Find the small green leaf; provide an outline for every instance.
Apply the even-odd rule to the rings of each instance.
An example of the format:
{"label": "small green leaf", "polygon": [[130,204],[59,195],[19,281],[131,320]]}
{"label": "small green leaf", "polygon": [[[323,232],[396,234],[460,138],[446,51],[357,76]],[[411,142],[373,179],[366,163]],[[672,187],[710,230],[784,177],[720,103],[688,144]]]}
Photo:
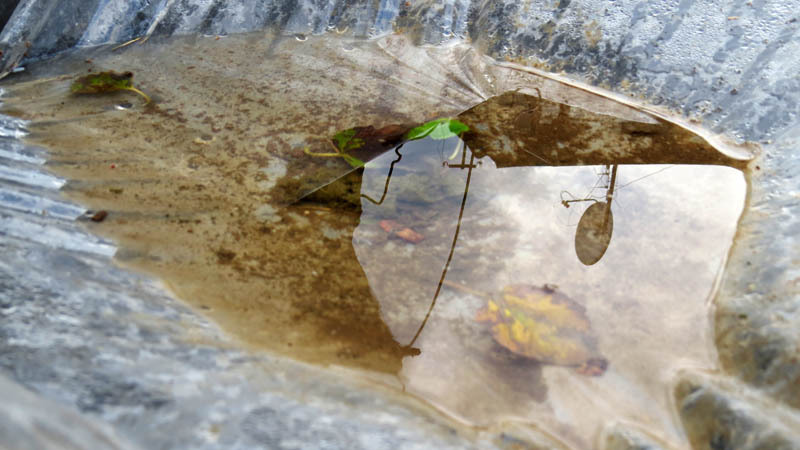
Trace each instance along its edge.
{"label": "small green leaf", "polygon": [[344,158],[344,160],[354,168],[359,168],[365,166],[365,163],[359,159],[352,156],[345,154],[340,155]]}
{"label": "small green leaf", "polygon": [[354,136],[357,130],[354,129],[348,129],[339,132],[333,136],[334,141],[336,142],[336,146],[339,150],[343,150]]}
{"label": "small green leaf", "polygon": [[351,140],[346,149],[346,151],[357,150],[355,149],[361,148],[364,144],[364,140],[359,138],[353,138],[355,139]]}
{"label": "small green leaf", "polygon": [[437,119],[414,128],[409,131],[406,135],[405,139],[410,141],[411,140],[415,140],[423,138],[429,134],[437,127],[439,122],[443,119]]}
{"label": "small green leaf", "polygon": [[456,119],[449,119],[449,129],[454,135],[459,136],[465,132],[469,131],[469,127],[462,122]]}
{"label": "small green leaf", "polygon": [[356,130],[354,129],[348,129],[338,132],[333,138],[336,144],[337,149],[342,152],[347,152],[358,149],[364,145],[364,140],[360,138],[355,138]]}
{"label": "small green leaf", "polygon": [[452,137],[459,136],[464,132],[468,131],[469,127],[456,119],[445,118],[441,118],[430,121],[411,130],[406,135],[406,140],[415,140],[423,138],[429,135],[432,139],[439,140],[447,139]]}
{"label": "small green leaf", "polygon": [[458,136],[451,132],[449,126],[448,122],[441,122],[434,128],[430,134],[430,137],[435,140],[442,140],[447,139],[451,137]]}

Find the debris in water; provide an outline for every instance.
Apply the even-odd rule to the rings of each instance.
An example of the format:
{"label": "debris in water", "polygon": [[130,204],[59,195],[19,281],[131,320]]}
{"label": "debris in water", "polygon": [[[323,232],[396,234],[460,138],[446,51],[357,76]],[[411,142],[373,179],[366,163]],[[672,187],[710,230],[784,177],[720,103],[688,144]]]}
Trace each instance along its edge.
{"label": "debris in water", "polygon": [[103,210],[102,210],[93,214],[90,219],[94,222],[101,222],[105,220],[108,215],[107,211]]}
{"label": "debris in water", "polygon": [[379,225],[383,230],[392,235],[411,243],[416,244],[424,240],[424,236],[421,234],[408,227],[403,227],[397,222],[393,220],[381,220]]}
{"label": "debris in water", "polygon": [[111,71],[106,72],[94,73],[78,78],[71,86],[70,90],[73,94],[82,95],[89,95],[104,94],[127,90],[134,92],[142,96],[146,100],[145,104],[149,104],[151,100],[149,96],[140,90],[134,87],[132,81],[133,73],[129,71],[122,73]]}
{"label": "debris in water", "polygon": [[416,232],[410,228],[406,227],[394,233],[394,235],[404,240],[415,244],[421,242],[424,238],[424,236]]}

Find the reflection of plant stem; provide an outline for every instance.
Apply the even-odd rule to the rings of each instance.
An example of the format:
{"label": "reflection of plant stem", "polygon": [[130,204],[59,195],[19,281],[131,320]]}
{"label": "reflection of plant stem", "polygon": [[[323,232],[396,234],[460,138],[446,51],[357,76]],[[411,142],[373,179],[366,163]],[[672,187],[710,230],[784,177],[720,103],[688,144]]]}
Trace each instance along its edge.
{"label": "reflection of plant stem", "polygon": [[616,181],[617,171],[618,165],[615,163],[611,169],[611,176],[607,193],[606,197],[606,201],[607,205],[604,217],[603,230],[607,230],[609,223],[611,215],[611,206],[614,194],[614,190]]}
{"label": "reflection of plant stem", "polygon": [[468,167],[468,172],[464,194],[461,204],[456,228],[449,255],[443,270],[435,293],[431,304],[425,318],[411,341],[406,347],[412,347],[422,331],[435,305],[439,294],[444,283],[447,272],[453,256],[460,229],[468,193],[474,159],[474,154],[471,154],[471,158]]}
{"label": "reflection of plant stem", "polygon": [[448,160],[452,160],[458,154],[462,147],[464,141],[462,139],[458,139],[458,141],[454,150],[452,153],[448,158]]}
{"label": "reflection of plant stem", "polygon": [[377,202],[366,194],[361,194],[361,197],[371,202],[376,205],[381,205],[385,199],[392,174],[394,165],[402,159],[402,155],[399,153],[399,149],[402,148],[402,144],[395,148],[395,152],[399,157],[391,163],[389,171],[387,176],[383,193],[379,201]]}

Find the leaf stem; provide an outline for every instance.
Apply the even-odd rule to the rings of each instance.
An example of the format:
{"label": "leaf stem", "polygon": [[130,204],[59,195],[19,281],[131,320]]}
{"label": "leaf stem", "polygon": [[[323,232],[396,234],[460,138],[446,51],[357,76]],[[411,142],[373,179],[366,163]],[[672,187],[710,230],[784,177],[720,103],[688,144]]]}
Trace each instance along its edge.
{"label": "leaf stem", "polygon": [[310,151],[310,147],[306,146],[304,149],[304,153],[312,156],[327,157],[340,157],[344,159],[350,165],[355,168],[364,167],[365,163],[359,159],[345,153],[316,153]]}
{"label": "leaf stem", "polygon": [[145,100],[145,105],[151,103],[151,98],[146,94],[142,91],[132,86],[123,89],[128,90],[136,93],[142,96]]}
{"label": "leaf stem", "polygon": [[310,151],[310,147],[306,146],[304,149],[304,153],[312,156],[327,157],[344,157],[344,154],[340,153],[318,153]]}

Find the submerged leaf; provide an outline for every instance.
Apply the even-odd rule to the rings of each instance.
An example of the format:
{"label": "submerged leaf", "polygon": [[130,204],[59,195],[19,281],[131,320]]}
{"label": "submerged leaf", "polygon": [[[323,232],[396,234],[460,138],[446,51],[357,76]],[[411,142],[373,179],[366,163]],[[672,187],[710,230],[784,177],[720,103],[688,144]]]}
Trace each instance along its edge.
{"label": "submerged leaf", "polygon": [[357,130],[354,128],[341,131],[334,135],[333,139],[337,148],[341,152],[347,152],[358,149],[364,145],[364,140],[360,138],[355,137]]}
{"label": "submerged leaf", "polygon": [[513,285],[505,288],[499,297],[489,300],[486,307],[482,308],[476,316],[476,321],[488,323],[494,340],[503,347],[518,355],[548,363],[577,367],[579,372],[594,376],[601,375],[609,364],[597,350],[590,323],[583,307],[562,293],[548,287],[541,288],[527,285]]}
{"label": "submerged leaf", "polygon": [[355,157],[345,154],[340,155],[344,158],[344,160],[354,168],[359,168],[365,166],[365,163],[359,159]]}
{"label": "submerged leaf", "polygon": [[421,234],[408,227],[404,227],[394,220],[381,220],[378,225],[386,232],[401,239],[413,244],[416,244],[424,240],[424,236]]}
{"label": "submerged leaf", "polygon": [[78,94],[92,94],[112,92],[120,90],[124,90],[132,87],[132,82],[133,72],[126,72],[121,74],[111,71],[105,72],[90,74],[80,78],[73,83],[71,87],[72,92]]}
{"label": "submerged leaf", "polygon": [[347,153],[358,149],[364,146],[364,140],[356,137],[357,131],[355,128],[345,130],[341,131],[334,135],[333,139],[336,148],[343,159],[354,168],[364,167],[365,163],[359,159]]}
{"label": "submerged leaf", "polygon": [[73,94],[81,95],[88,94],[90,95],[111,93],[119,91],[132,91],[142,96],[146,101],[146,103],[150,103],[150,97],[143,92],[133,86],[132,80],[133,76],[132,72],[119,73],[112,71],[105,71],[107,72],[94,73],[79,78],[71,85],[70,89]]}

